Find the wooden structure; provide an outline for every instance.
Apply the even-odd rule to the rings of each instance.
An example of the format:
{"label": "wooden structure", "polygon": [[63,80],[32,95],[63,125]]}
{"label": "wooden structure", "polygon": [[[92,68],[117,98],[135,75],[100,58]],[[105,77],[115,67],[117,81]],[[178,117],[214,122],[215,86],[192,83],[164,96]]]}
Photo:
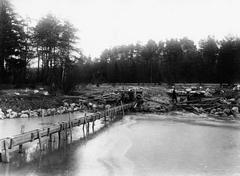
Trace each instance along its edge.
{"label": "wooden structure", "polygon": [[78,126],[83,125],[83,131],[84,129],[84,125],[86,125],[87,133],[89,130],[89,123],[92,122],[92,128],[94,132],[94,124],[95,120],[102,119],[102,117],[106,123],[106,117],[110,117],[111,120],[115,115],[119,114],[123,114],[124,116],[124,111],[129,109],[133,107],[135,103],[133,102],[134,103],[125,104],[121,104],[121,106],[114,107],[101,112],[99,112],[79,118],[74,119],[53,125],[47,128],[42,129],[38,129],[21,134],[11,137],[3,139],[0,140],[0,161],[8,163],[9,161],[10,163],[9,151],[15,147],[19,147],[19,152],[22,152],[22,149],[24,144],[38,140],[40,148],[41,150],[41,141],[43,137],[49,137],[49,141],[52,141],[52,137],[54,134],[58,135],[59,141],[58,139],[59,144],[62,139],[63,138],[68,139],[68,130],[70,133],[70,137],[72,137],[71,130],[73,128]]}

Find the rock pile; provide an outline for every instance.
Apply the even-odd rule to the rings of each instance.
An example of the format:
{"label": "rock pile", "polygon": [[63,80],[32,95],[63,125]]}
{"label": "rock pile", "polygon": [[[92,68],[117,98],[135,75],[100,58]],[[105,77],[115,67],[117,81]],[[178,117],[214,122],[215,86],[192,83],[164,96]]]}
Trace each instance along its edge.
{"label": "rock pile", "polygon": [[49,116],[60,114],[68,113],[71,112],[85,110],[89,109],[90,106],[95,106],[93,107],[97,108],[97,105],[92,103],[81,103],[83,102],[75,103],[68,103],[65,101],[64,101],[62,106],[55,108],[42,109],[28,110],[23,110],[20,112],[16,112],[11,109],[7,109],[4,113],[2,109],[0,109],[0,119],[4,119],[21,118],[33,118]]}
{"label": "rock pile", "polygon": [[222,97],[220,98],[212,98],[204,99],[197,101],[193,101],[177,103],[175,106],[177,110],[182,110],[182,109],[198,114],[205,113],[217,118],[226,119],[234,119],[239,118],[239,113],[240,103],[239,99],[237,100],[233,98],[227,99]]}

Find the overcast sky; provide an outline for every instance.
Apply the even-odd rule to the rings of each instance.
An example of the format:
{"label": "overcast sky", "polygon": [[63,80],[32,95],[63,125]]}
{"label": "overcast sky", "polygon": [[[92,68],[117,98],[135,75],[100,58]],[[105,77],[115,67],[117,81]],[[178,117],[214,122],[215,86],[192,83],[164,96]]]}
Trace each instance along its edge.
{"label": "overcast sky", "polygon": [[99,56],[104,49],[117,45],[135,43],[139,41],[144,44],[147,40],[152,39],[156,41],[163,40],[170,38],[178,38],[186,36],[195,41],[205,38],[209,35],[214,35],[218,40],[229,34],[236,35],[240,33],[240,23],[239,19],[240,15],[240,0],[11,0],[17,12],[24,18],[28,16],[36,20],[50,13],[60,18],[69,20],[79,30],[78,35],[80,39],[79,43],[79,47],[83,49],[84,54],[93,56],[94,57]]}

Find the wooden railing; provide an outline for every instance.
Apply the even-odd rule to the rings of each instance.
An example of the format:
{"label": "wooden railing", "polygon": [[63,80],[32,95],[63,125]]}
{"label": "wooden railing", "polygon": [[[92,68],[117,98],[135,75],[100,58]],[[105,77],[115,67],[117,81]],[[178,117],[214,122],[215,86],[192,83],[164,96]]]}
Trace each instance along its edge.
{"label": "wooden railing", "polygon": [[89,122],[93,122],[93,129],[95,120],[97,120],[103,118],[106,120],[106,117],[112,117],[116,115],[116,114],[123,113],[124,116],[124,110],[127,110],[133,107],[135,103],[130,103],[128,104],[121,104],[121,106],[114,107],[104,111],[99,112],[79,118],[73,119],[66,122],[62,122],[48,127],[43,129],[38,129],[21,134],[3,139],[0,139],[0,152],[1,156],[0,160],[3,162],[9,162],[10,160],[9,154],[9,150],[15,148],[13,147],[19,146],[19,150],[22,150],[22,145],[37,140],[39,140],[40,148],[41,146],[41,139],[44,137],[49,137],[49,140],[52,140],[52,135],[54,134],[58,134],[59,138],[59,142],[60,142],[61,136],[61,132],[65,130],[65,131],[78,126],[86,124],[89,124]]}

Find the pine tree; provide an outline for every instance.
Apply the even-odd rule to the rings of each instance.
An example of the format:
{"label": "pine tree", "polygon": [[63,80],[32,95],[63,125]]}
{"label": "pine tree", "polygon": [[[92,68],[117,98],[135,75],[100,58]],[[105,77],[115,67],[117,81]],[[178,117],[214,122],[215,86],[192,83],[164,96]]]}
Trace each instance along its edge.
{"label": "pine tree", "polygon": [[[6,73],[10,74],[11,70],[13,70],[12,68],[16,67],[17,64],[22,65],[22,63],[20,59],[19,59],[21,54],[23,43],[23,35],[24,33],[22,21],[19,19],[16,13],[14,13],[12,6],[9,2],[8,0],[0,0],[0,82],[4,82],[3,78],[7,79],[7,74]],[[17,68],[19,68],[18,65]],[[18,59],[20,60],[15,60]]]}

